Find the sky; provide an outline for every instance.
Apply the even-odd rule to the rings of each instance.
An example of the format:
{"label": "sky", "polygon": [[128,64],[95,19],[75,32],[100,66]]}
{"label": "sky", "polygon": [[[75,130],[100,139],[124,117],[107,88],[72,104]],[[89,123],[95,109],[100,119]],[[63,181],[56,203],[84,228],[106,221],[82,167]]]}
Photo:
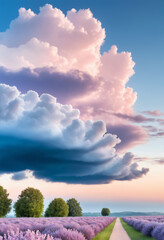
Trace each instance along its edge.
{"label": "sky", "polygon": [[164,195],[161,191],[161,184],[164,180],[163,174],[164,168],[164,93],[163,75],[164,53],[164,4],[163,0],[106,0],[102,1],[68,0],[45,1],[17,0],[0,0],[0,146],[1,150],[0,167],[0,182],[10,193],[11,198],[15,201],[22,190],[29,186],[35,187],[41,190],[45,198],[45,205],[55,197],[62,197],[66,200],[73,197],[80,201],[84,211],[100,211],[103,206],[108,207],[113,211],[164,211]]}

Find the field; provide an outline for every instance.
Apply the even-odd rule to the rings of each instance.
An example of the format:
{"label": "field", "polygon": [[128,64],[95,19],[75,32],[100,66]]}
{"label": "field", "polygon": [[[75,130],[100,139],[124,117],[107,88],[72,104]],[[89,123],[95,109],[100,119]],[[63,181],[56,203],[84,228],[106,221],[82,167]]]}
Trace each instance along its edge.
{"label": "field", "polygon": [[157,240],[164,240],[164,216],[155,216],[147,217],[149,216],[146,216],[142,217],[126,217],[122,218],[127,224],[131,226],[136,230],[140,232],[144,235],[150,237],[152,237]]}
{"label": "field", "polygon": [[[92,240],[108,240],[113,230],[116,221],[116,217],[51,217],[47,218],[44,217],[40,218],[0,218],[0,240]],[[145,216],[143,217],[123,217],[121,220],[122,225],[126,231],[129,236],[131,240],[164,240],[164,216]]]}
{"label": "field", "polygon": [[0,219],[0,240],[4,239],[15,240],[23,239],[24,240],[89,240],[93,238],[115,220],[115,218],[111,217],[67,217],[65,218],[4,218]]}

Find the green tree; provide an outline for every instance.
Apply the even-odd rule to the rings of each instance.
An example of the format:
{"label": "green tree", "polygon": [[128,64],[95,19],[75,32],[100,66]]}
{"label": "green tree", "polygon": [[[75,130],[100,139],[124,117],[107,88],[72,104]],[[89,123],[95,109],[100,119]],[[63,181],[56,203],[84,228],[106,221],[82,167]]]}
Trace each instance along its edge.
{"label": "green tree", "polygon": [[67,201],[68,208],[69,206],[69,211],[68,216],[82,216],[82,209],[79,202],[74,198],[70,199]]}
{"label": "green tree", "polygon": [[42,193],[37,189],[31,188],[29,187],[27,188],[21,192],[17,201],[14,206],[15,211],[16,215],[16,217],[41,217],[42,212],[43,214],[44,203],[44,199]]}
{"label": "green tree", "polygon": [[61,198],[57,198],[55,199],[51,202],[46,210],[45,215],[45,217],[64,217],[68,216],[68,212],[69,212],[67,203]]}
{"label": "green tree", "polygon": [[5,217],[7,213],[9,213],[11,209],[11,206],[12,200],[8,198],[9,194],[8,194],[6,189],[4,189],[1,185],[0,187],[0,217]]}
{"label": "green tree", "polygon": [[101,215],[104,216],[109,216],[110,214],[110,210],[107,208],[103,208],[101,212]]}

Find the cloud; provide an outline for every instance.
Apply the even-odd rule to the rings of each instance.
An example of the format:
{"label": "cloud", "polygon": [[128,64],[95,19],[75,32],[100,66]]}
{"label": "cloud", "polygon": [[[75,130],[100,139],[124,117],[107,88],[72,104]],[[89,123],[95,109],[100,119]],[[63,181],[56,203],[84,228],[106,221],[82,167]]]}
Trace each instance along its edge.
{"label": "cloud", "polygon": [[162,113],[158,110],[153,110],[155,111],[145,111],[142,113],[156,117],[163,116],[164,114]]}
{"label": "cloud", "polygon": [[93,77],[86,73],[75,70],[70,71],[67,73],[55,72],[50,68],[37,68],[32,70],[28,68],[24,68],[17,71],[8,71],[5,67],[0,67],[0,82],[10,85],[15,85],[19,88],[21,92],[25,93],[31,89],[38,92],[40,94],[47,92],[52,95],[56,96],[59,101],[63,103],[71,102],[72,100],[91,92],[92,91],[96,91],[99,85],[99,78]]}
{"label": "cloud", "polygon": [[129,180],[141,177],[147,173],[148,169],[142,168],[140,171],[132,153],[127,153],[122,157],[117,154],[115,147],[120,141],[118,137],[107,132],[104,121],[84,121],[80,120],[80,113],[78,109],[74,109],[71,105],[63,105],[57,102],[55,97],[46,93],[40,96],[34,91],[30,91],[25,94],[21,94],[16,87],[12,87],[4,84],[0,84],[0,137],[1,156],[0,161],[1,168],[0,173],[13,173],[13,179],[19,180],[25,177],[24,171],[28,170],[32,171],[34,176],[38,178],[56,182],[76,183],[85,184],[97,184],[108,183],[114,180]]}
{"label": "cloud", "polygon": [[156,133],[158,130],[158,128],[154,126],[150,125],[147,125],[143,127],[149,131],[149,134]]}
{"label": "cloud", "polygon": [[18,70],[25,67],[28,67],[32,69],[36,67],[50,67],[54,66],[57,71],[62,71],[64,72],[70,69],[68,66],[72,66],[71,65],[65,57],[59,56],[57,47],[52,46],[51,47],[49,43],[42,42],[36,38],[32,38],[29,42],[16,48],[8,48],[8,47],[4,45],[0,45],[0,54],[1,56],[0,61],[0,65],[4,67],[8,68],[12,70]]}
{"label": "cloud", "polygon": [[152,133],[151,136],[154,137],[164,137],[164,130],[158,130],[156,133]]}
{"label": "cloud", "polygon": [[[10,54],[11,49],[11,55],[15,54],[15,58],[19,61],[20,59],[20,64],[15,63],[17,66],[22,64],[20,57],[22,55],[24,63],[24,67],[27,67],[27,63],[31,65],[31,67],[52,66],[64,72],[69,69],[78,69],[94,75],[97,73],[100,62],[100,49],[105,37],[105,30],[101,28],[101,23],[94,18],[90,10],[81,10],[77,11],[74,9],[68,11],[66,17],[62,12],[62,11],[48,4],[40,8],[40,13],[37,15],[30,10],[20,9],[18,18],[12,21],[9,29],[4,32],[0,33],[0,45],[1,43],[0,52],[4,50],[6,55]],[[4,55],[0,60],[0,62],[4,60]],[[10,68],[15,69],[14,65]]]}
{"label": "cloud", "polygon": [[118,53],[116,46],[112,46],[108,53],[105,52],[101,57],[101,65],[100,69],[99,76],[102,80],[100,86],[96,92],[92,92],[92,94],[88,95],[84,98],[80,98],[76,100],[76,103],[73,102],[73,104],[81,109],[82,115],[84,111],[85,116],[92,116],[92,115],[96,118],[100,118],[108,122],[109,116],[108,112],[117,112],[129,114],[133,114],[133,106],[137,98],[137,94],[133,90],[132,88],[126,87],[126,85],[130,78],[134,73],[133,66],[134,68],[134,63],[132,60],[131,53],[125,52]]}
{"label": "cloud", "polygon": [[[19,16],[11,22],[9,29],[0,33],[0,82],[11,85],[15,85],[24,93],[29,90],[33,90],[41,94],[45,92],[55,96],[63,104],[71,104],[74,108],[78,108],[81,113],[81,119],[85,121],[90,118],[93,121],[102,120],[113,129],[113,134],[117,134],[121,138],[120,149],[125,150],[137,144],[141,144],[148,139],[148,131],[143,127],[132,125],[129,121],[135,123],[151,121],[154,118],[148,118],[134,113],[133,107],[137,99],[137,94],[132,88],[128,87],[128,83],[134,72],[134,62],[130,52],[119,52],[117,46],[113,45],[108,52],[101,53],[101,48],[105,40],[105,30],[89,9],[76,11],[75,9],[68,11],[66,16],[62,11],[48,4],[40,8],[40,12],[36,15],[32,10],[21,8],[19,11]],[[144,113],[155,116],[160,114],[156,109],[154,112],[148,111]],[[124,126],[128,134],[123,129]],[[119,117],[115,115],[118,113]]]}
{"label": "cloud", "polygon": [[[105,109],[123,113],[131,113],[133,104],[135,103],[137,96],[133,89],[125,86],[134,72],[134,64],[130,52],[124,52],[118,53],[116,46],[112,46],[110,50],[101,55],[100,49],[105,39],[105,31],[98,20],[94,18],[90,10],[82,10],[76,11],[74,8],[65,15],[58,9],[48,4],[41,8],[39,14],[35,14],[30,10],[20,9],[18,18],[12,21],[8,30],[0,33],[0,65],[10,70],[16,70],[18,71],[22,68],[28,68],[32,69],[41,68],[51,68],[51,71],[65,73],[75,70],[88,74],[99,79],[99,84],[95,91],[94,81],[92,85],[93,89],[89,93],[78,96],[76,100],[72,101],[71,96],[69,100],[74,106],[77,105],[81,108],[85,106],[87,101],[88,108],[85,111],[85,115],[91,111],[95,114],[103,108]],[[30,89],[33,89],[32,84]]]}
{"label": "cloud", "polygon": [[135,146],[136,145],[142,144],[148,140],[148,135],[146,131],[143,127],[135,125],[130,124],[126,124],[110,125],[108,123],[107,127],[108,131],[113,134],[116,134],[121,140],[121,141],[116,147],[117,150],[123,152],[128,148],[131,148]]}
{"label": "cloud", "polygon": [[[36,91],[40,94],[44,93],[45,91],[53,95],[55,95],[60,102],[65,103],[70,102],[74,100],[76,101],[78,97],[88,94],[99,86],[99,79],[91,76],[83,72],[75,71],[70,72],[66,74],[58,72],[54,72],[49,68],[34,69],[33,71],[25,68],[15,72],[8,71],[7,69],[0,67],[0,81],[6,84],[15,85],[24,93],[31,89],[31,88]],[[147,129],[142,128],[142,127],[130,124],[127,122],[118,121],[119,118],[129,120],[136,122],[136,118],[138,119],[137,122],[147,122],[149,118],[143,117],[140,118],[140,115],[135,115],[133,120],[133,115],[119,114],[115,114],[107,111],[106,113],[104,110],[103,114],[105,119],[109,118],[107,122],[109,126],[111,125],[111,129],[112,133],[118,135],[121,141],[117,147],[121,150],[125,150],[134,145],[145,142],[147,138]],[[94,119],[94,115],[89,114],[83,117],[86,119],[90,117],[90,118]],[[85,112],[84,107],[81,107],[81,111],[83,111],[83,116]],[[100,115],[102,115],[102,110],[100,110]],[[114,121],[114,124],[110,124],[110,123]],[[112,116],[115,116],[114,120]],[[98,120],[101,117],[97,117]],[[121,116],[125,116],[124,118]],[[98,109],[97,112],[98,115]]]}
{"label": "cloud", "polygon": [[154,163],[162,165],[164,164],[164,159],[162,157],[161,159],[155,160],[154,159]]}
{"label": "cloud", "polygon": [[[150,137],[163,137],[164,135],[164,129],[158,126],[159,125],[154,126],[150,125],[147,125],[143,127],[148,131]],[[158,118],[157,121],[158,123]]]}
{"label": "cloud", "polygon": [[163,126],[164,124],[164,119],[159,119],[157,120],[160,125]]}
{"label": "cloud", "polygon": [[156,164],[163,165],[164,163],[164,158],[162,157],[135,157],[135,160],[138,162],[144,162],[142,161],[153,163],[151,164]]}
{"label": "cloud", "polygon": [[156,119],[154,118],[148,118],[143,115],[139,114],[132,115],[117,113],[112,114],[116,116],[116,117],[124,119],[135,123],[139,123],[152,122],[156,121]]}

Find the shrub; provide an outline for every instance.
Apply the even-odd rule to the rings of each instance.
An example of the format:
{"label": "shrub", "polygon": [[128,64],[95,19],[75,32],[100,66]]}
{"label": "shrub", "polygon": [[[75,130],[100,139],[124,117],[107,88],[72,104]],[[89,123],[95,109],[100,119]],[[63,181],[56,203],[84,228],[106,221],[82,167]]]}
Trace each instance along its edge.
{"label": "shrub", "polygon": [[64,217],[68,216],[68,206],[66,202],[61,198],[57,198],[55,199],[51,202],[46,210],[45,215],[45,217]]}
{"label": "shrub", "polygon": [[82,216],[82,209],[79,202],[76,202],[78,201],[74,198],[70,199],[67,201],[68,208],[69,206],[69,211],[68,216]]}
{"label": "shrub", "polygon": [[109,216],[110,214],[110,210],[107,208],[103,208],[101,212],[101,215],[104,216]]}
{"label": "shrub", "polygon": [[59,229],[59,230],[55,232],[54,236],[58,238],[59,237],[63,240],[86,240],[86,239],[83,234],[75,230],[76,231],[73,231],[69,229],[68,230],[64,228],[63,229]]}
{"label": "shrub", "polygon": [[14,206],[15,211],[16,215],[16,217],[41,217],[41,215],[43,212],[44,205],[43,200],[44,200],[43,196],[39,190],[32,188],[28,188],[24,190],[23,190],[19,196],[19,197],[17,201]]}
{"label": "shrub", "polygon": [[17,239],[26,240],[33,240],[31,239],[40,240],[53,240],[55,239],[51,236],[44,234],[42,234],[38,231],[35,232],[33,231],[28,230],[24,232],[20,231],[17,228],[17,231],[13,231],[6,233],[8,234],[2,237],[0,237],[0,240],[19,240]]}
{"label": "shrub", "polygon": [[142,234],[144,234],[146,236],[150,236],[153,234],[151,234],[153,230],[155,227],[156,223],[152,222],[149,223],[145,224],[144,224],[142,228]]}
{"label": "shrub", "polygon": [[9,194],[8,194],[6,189],[4,189],[1,185],[0,187],[0,217],[5,217],[7,213],[9,213],[11,209],[11,206],[12,200],[8,198]]}

